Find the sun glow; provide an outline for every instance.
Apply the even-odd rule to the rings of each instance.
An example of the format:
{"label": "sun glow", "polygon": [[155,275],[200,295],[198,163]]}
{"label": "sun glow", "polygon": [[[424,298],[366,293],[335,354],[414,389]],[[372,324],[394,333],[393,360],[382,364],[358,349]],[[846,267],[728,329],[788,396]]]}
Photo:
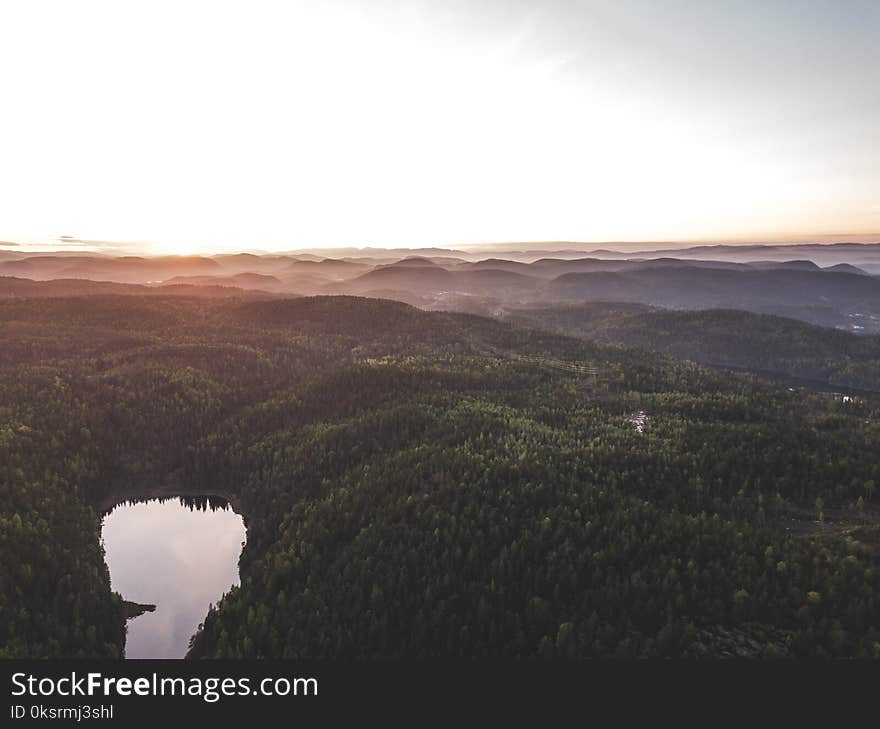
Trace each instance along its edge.
{"label": "sun glow", "polygon": [[666,95],[636,76],[624,84],[610,72],[616,45],[597,31],[593,50],[541,42],[544,25],[532,13],[478,33],[455,15],[353,3],[34,3],[6,5],[0,11],[0,62],[5,70],[0,85],[8,109],[0,118],[0,197],[4,202],[3,236],[40,237],[70,233],[102,240],[148,240],[150,252],[191,253],[247,247],[267,249],[341,245],[401,246],[512,240],[653,240],[778,234],[793,230],[867,232],[880,226],[876,205],[858,179],[828,173],[827,162],[773,147],[774,137],[744,132],[731,115],[700,106],[674,89]]}

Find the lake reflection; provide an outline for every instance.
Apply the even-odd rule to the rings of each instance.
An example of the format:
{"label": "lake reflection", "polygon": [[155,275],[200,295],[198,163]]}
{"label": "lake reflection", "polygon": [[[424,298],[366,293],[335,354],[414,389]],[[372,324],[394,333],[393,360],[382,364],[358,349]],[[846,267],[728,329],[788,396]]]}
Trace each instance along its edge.
{"label": "lake reflection", "polygon": [[210,603],[217,603],[222,595],[239,582],[238,561],[246,534],[243,519],[222,500],[196,498],[184,503],[184,499],[154,500],[118,506],[104,518],[102,533],[112,588],[130,601],[157,605],[155,610],[127,621],[126,658],[180,658],[185,655],[190,638],[206,615]]}

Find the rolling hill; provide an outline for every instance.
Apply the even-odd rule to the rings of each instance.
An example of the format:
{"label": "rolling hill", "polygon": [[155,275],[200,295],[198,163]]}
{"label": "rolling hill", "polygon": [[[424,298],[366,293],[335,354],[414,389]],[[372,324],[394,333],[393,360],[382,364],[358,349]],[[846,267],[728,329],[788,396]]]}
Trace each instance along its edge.
{"label": "rolling hill", "polygon": [[763,375],[809,381],[815,386],[822,382],[830,388],[848,388],[880,391],[880,336],[861,336],[848,332],[812,325],[793,319],[732,310],[671,311],[635,304],[590,303],[576,306],[511,310],[504,319],[526,326],[536,327],[606,343],[618,344],[671,355],[709,365],[749,370]]}
{"label": "rolling hill", "polygon": [[734,635],[740,656],[874,656],[880,636],[875,485],[880,477],[880,411],[876,397],[846,403],[669,358],[469,315],[421,311],[398,302],[342,297],[254,299],[111,295],[0,300],[0,585],[17,585],[0,591],[0,656],[120,656],[124,647],[124,605],[112,591],[100,544],[99,505],[138,497],[157,484],[186,493],[231,493],[245,515],[249,532],[239,565],[241,580],[208,614],[190,646],[191,658],[276,658],[303,659],[701,656],[723,654]]}

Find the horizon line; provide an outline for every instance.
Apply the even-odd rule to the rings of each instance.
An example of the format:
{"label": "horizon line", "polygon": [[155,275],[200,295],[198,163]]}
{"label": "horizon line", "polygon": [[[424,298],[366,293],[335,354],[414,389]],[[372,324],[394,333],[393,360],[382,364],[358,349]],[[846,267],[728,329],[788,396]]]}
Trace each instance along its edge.
{"label": "horizon line", "polygon": [[[183,252],[175,253],[168,250],[169,244],[155,241],[83,239],[67,235],[44,241],[24,240],[0,240],[0,250],[12,253],[74,253],[78,250],[84,255],[95,254],[150,257],[183,257],[229,255],[248,253],[256,255],[278,255],[304,253],[315,251],[406,251],[433,250],[453,253],[457,251],[475,253],[481,250],[493,252],[526,252],[530,250],[633,253],[708,248],[756,248],[855,245],[880,245],[880,231],[876,234],[828,234],[819,236],[772,239],[756,239],[638,240],[578,241],[574,240],[543,240],[474,242],[400,245],[360,244],[306,245],[266,248],[258,245],[229,247],[220,245],[212,251],[208,245],[178,243]],[[152,251],[155,246],[165,250]]]}

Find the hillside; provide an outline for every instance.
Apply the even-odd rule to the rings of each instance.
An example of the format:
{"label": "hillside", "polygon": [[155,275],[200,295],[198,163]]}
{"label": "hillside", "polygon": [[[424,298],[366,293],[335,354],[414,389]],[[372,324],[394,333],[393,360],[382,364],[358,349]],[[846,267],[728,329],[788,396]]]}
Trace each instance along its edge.
{"label": "hillside", "polygon": [[236,286],[218,284],[216,281],[209,282],[204,280],[200,283],[169,283],[165,285],[150,286],[135,284],[125,284],[108,281],[94,281],[86,279],[56,279],[48,281],[36,281],[24,278],[10,277],[0,277],[0,299],[7,298],[35,299],[34,298],[104,295],[162,296],[215,297],[270,296],[266,293],[258,291],[247,292]]}
{"label": "hillside", "polygon": [[0,263],[0,276],[13,276],[26,277],[40,280],[77,278],[126,283],[144,283],[169,278],[176,275],[205,275],[216,274],[222,270],[220,264],[211,258],[194,256],[175,256],[149,257],[129,256],[115,257],[91,255],[69,256],[40,255]]}
{"label": "hillside", "polygon": [[551,281],[544,293],[546,300],[613,301],[642,303],[669,308],[705,309],[710,308],[729,308],[784,315],[791,310],[798,318],[819,323],[826,317],[847,325],[847,316],[854,314],[873,322],[875,330],[880,319],[880,279],[854,274],[786,269],[754,270],[720,270],[682,265],[678,267],[609,273],[565,274]]}
{"label": "hillside", "polygon": [[764,374],[826,383],[830,386],[880,391],[880,337],[859,335],[804,323],[793,319],[730,310],[668,311],[637,304],[592,303],[576,306],[511,310],[504,318],[516,323],[608,343],[620,344],[675,356],[710,365],[744,369]]}
{"label": "hillside", "polygon": [[220,286],[269,291],[279,291],[285,288],[283,282],[275,276],[251,272],[245,272],[229,276],[175,276],[163,282],[163,285]]}
{"label": "hillside", "polygon": [[191,646],[191,657],[361,658],[411,656],[687,656],[713,654],[722,635],[769,636],[752,655],[872,655],[880,638],[875,485],[880,475],[880,408],[873,398],[847,403],[673,360],[468,315],[426,312],[395,302],[348,297],[260,300],[221,298],[94,296],[0,302],[0,656],[119,655],[123,647],[123,612],[102,559],[96,513],[106,500],[133,497],[158,482],[200,493],[233,493],[247,518],[248,538],[240,563],[241,583],[212,609]]}

